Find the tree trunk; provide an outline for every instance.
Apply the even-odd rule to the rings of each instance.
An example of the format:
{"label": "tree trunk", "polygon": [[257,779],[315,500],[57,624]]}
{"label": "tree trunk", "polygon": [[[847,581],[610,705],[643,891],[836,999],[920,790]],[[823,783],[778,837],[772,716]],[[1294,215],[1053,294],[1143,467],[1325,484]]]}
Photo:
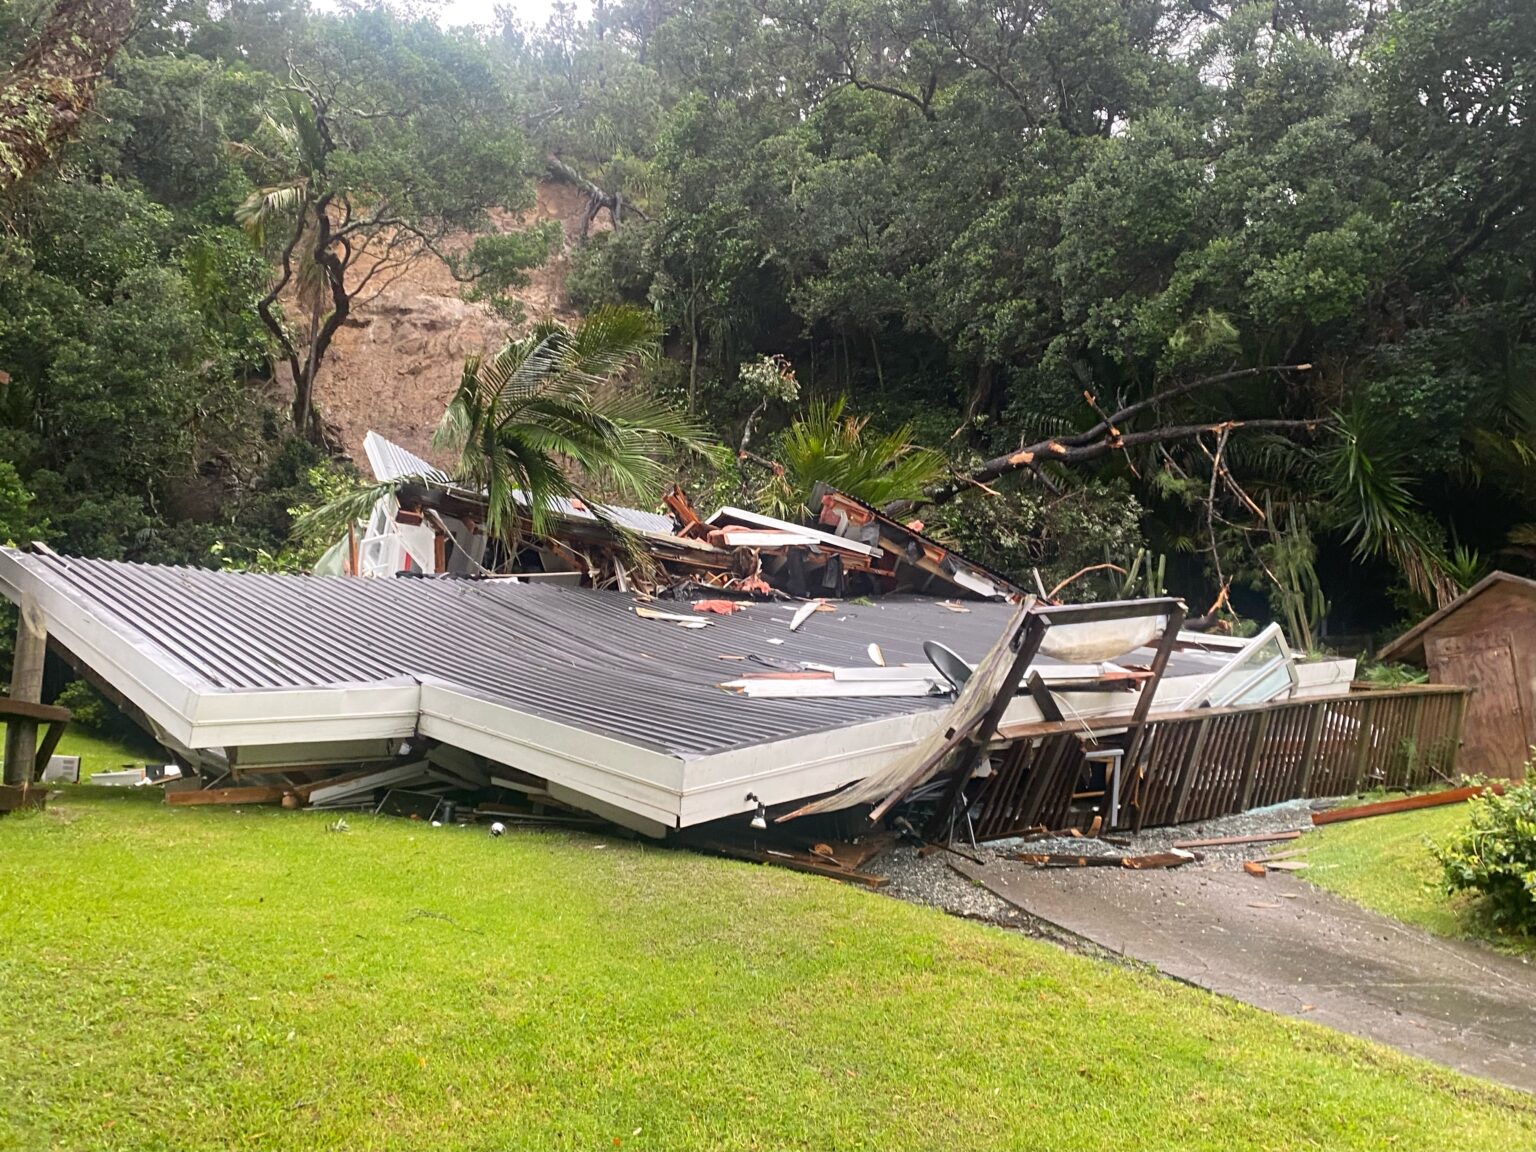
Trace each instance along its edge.
{"label": "tree trunk", "polygon": [[0,191],[29,175],[48,162],[67,139],[75,134],[91,105],[98,82],[112,58],[134,29],[135,9],[132,0],[62,0],[52,12],[36,43],[23,54],[9,73],[0,80]]}
{"label": "tree trunk", "polygon": [[978,417],[989,411],[991,407],[996,378],[995,365],[984,361],[978,364],[975,381],[966,406],[960,429],[973,428]]}
{"label": "tree trunk", "polygon": [[691,416],[696,412],[699,347],[699,340],[696,316],[691,306],[689,312],[690,358],[687,396],[688,400],[688,411]]}

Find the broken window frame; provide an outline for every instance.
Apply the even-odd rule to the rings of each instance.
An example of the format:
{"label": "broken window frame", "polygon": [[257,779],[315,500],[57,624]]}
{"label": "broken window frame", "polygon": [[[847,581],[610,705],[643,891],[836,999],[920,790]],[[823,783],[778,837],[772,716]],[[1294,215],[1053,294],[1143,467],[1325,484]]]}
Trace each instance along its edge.
{"label": "broken window frame", "polygon": [[[1295,692],[1299,680],[1295,667],[1294,655],[1279,624],[1272,623],[1257,634],[1220,669],[1214,673],[1183,705],[1184,709],[1260,704]],[[1273,680],[1277,671],[1284,671],[1284,685],[1276,684],[1262,695],[1251,695],[1256,688],[1262,688]],[[1266,647],[1275,647],[1276,653],[1254,668],[1249,667],[1254,657],[1262,653]]]}

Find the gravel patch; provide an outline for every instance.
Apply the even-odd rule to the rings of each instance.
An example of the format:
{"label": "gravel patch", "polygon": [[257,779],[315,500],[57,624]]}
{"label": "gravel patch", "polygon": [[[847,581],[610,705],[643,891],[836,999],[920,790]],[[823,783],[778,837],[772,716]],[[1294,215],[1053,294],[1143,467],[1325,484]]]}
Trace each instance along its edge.
{"label": "gravel patch", "polygon": [[1005,901],[953,871],[948,865],[945,852],[933,852],[925,857],[915,845],[899,844],[893,846],[865,865],[865,870],[889,878],[890,884],[879,890],[884,894],[911,902],[939,908],[957,915],[1006,922],[1023,918],[1023,914]]}
{"label": "gravel patch", "polygon": [[[1306,799],[1191,824],[1145,830],[1140,835],[1114,834],[1118,843],[1091,837],[1053,837],[1042,839],[1009,839],[972,846],[957,845],[967,855],[983,863],[1002,862],[1017,853],[1062,853],[1074,855],[1141,855],[1169,850],[1176,841],[1311,829],[1311,812],[1327,805]],[[944,910],[958,916],[983,920],[1031,934],[1060,940],[1061,933],[956,873],[949,865],[950,854],[939,850],[925,855],[914,845],[898,842],[865,864],[863,870],[887,877],[891,883],[879,891],[893,897]],[[1191,868],[1228,870],[1240,867],[1242,862],[1304,846],[1305,840],[1235,845],[1199,849],[1202,860]]]}

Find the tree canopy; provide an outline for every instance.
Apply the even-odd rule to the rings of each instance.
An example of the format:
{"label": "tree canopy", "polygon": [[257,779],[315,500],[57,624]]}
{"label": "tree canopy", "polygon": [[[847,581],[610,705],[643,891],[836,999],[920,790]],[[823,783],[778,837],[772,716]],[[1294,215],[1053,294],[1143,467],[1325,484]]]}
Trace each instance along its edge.
{"label": "tree canopy", "polygon": [[[1536,116],[1536,10],[1525,0],[1071,0],[998,6],[951,0],[617,0],[584,19],[562,6],[546,26],[451,29],[375,7],[323,13],[298,0],[140,3],[132,35],[91,83],[92,105],[47,143],[0,199],[0,443],[16,477],[0,476],[9,518],[40,523],[67,550],[221,563],[282,545],[292,507],[330,490],[322,385],[332,337],[392,272],[416,260],[444,260],[469,294],[521,320],[508,290],[551,252],[552,229],[491,227],[490,214],[527,207],[538,179],[573,185],[590,205],[565,281],[570,305],[585,311],[625,303],[651,312],[664,334],[650,380],[729,445],[751,446],[739,469],[687,464],[697,487],[773,494],[773,464],[828,475],[815,420],[938,469],[899,508],[1020,578],[1038,566],[1051,583],[1086,564],[1165,553],[1174,590],[1284,619],[1306,635],[1375,629],[1445,597],[1492,564],[1529,571],[1536,560]],[[47,38],[73,9],[32,0],[0,0],[0,77],[61,57]],[[799,383],[795,401],[766,403],[750,381],[765,357],[778,357]]]}

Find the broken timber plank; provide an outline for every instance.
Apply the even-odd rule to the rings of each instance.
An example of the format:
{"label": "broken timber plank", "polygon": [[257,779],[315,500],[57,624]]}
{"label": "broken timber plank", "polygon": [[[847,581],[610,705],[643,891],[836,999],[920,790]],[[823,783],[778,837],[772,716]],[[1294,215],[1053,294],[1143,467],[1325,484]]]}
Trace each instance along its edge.
{"label": "broken timber plank", "polygon": [[1489,791],[1501,796],[1505,790],[1503,784],[1493,784],[1485,787],[1476,786],[1418,795],[1352,807],[1313,813],[1312,819],[1313,825],[1322,825],[1459,803]]}
{"label": "broken timber plank", "polygon": [[278,803],[292,789],[276,786],[250,786],[165,792],[167,804],[182,806]]}
{"label": "broken timber plank", "polygon": [[1175,841],[1173,847],[1179,849],[1194,849],[1235,845],[1267,843],[1299,839],[1304,833],[1300,830],[1290,830],[1277,832]]}
{"label": "broken timber plank", "polygon": [[1067,853],[1015,853],[1006,857],[1007,859],[1035,865],[1041,867],[1122,867],[1125,857],[1119,855],[1078,855]]}
{"label": "broken timber plank", "polygon": [[843,867],[818,858],[776,851],[762,851],[717,841],[709,841],[698,844],[702,850],[750,862],[778,865],[794,870],[861,884],[873,888],[885,887],[889,882],[888,878]]}
{"label": "broken timber plank", "polygon": [[1176,868],[1200,860],[1200,854],[1185,850],[1175,849],[1171,851],[1154,853],[1138,856],[1131,856],[1123,858],[1123,867],[1134,870],[1146,870]]}
{"label": "broken timber plank", "polygon": [[0,785],[0,814],[19,810],[44,808],[51,789],[28,785]]}
{"label": "broken timber plank", "polygon": [[1132,856],[1120,855],[1076,855],[1068,853],[1018,853],[1009,855],[1007,859],[1049,868],[1117,867],[1132,870],[1151,870],[1177,867],[1203,859],[1198,853],[1175,849],[1171,851]]}
{"label": "broken timber plank", "polygon": [[440,783],[445,778],[430,769],[426,761],[422,760],[324,782],[320,787],[310,787],[308,798],[311,805],[319,806],[387,786],[401,786],[420,777]]}

